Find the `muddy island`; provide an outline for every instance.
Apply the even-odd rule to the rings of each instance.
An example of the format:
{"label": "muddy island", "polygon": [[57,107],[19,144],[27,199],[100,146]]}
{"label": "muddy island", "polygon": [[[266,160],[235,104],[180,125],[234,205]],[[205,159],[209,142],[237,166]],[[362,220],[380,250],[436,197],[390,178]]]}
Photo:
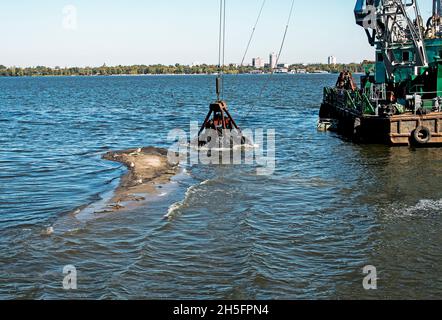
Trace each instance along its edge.
{"label": "muddy island", "polygon": [[124,164],[128,168],[128,172],[121,178],[120,183],[115,191],[113,196],[106,205],[103,212],[107,212],[118,211],[124,209],[130,209],[146,199],[142,195],[148,195],[155,194],[160,186],[171,181],[171,178],[178,173],[178,166],[170,163],[167,158],[167,150],[153,147],[146,147],[146,148],[122,150],[109,152],[102,156],[103,159]]}

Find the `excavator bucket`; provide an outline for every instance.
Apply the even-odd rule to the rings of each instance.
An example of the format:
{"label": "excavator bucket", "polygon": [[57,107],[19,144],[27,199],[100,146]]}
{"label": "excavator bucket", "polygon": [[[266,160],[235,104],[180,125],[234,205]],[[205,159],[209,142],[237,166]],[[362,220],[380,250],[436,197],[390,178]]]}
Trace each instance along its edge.
{"label": "excavator bucket", "polygon": [[207,115],[202,125],[198,134],[198,144],[201,148],[203,146],[211,148],[232,148],[238,145],[243,145],[247,143],[247,139],[243,135],[241,130],[238,126],[228,110],[227,105],[225,101],[218,101],[211,104]]}

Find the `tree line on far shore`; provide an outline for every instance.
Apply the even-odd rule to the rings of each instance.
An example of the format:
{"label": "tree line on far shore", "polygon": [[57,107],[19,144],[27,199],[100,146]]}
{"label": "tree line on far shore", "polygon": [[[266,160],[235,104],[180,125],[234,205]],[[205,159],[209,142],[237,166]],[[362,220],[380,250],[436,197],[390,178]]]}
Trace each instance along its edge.
{"label": "tree line on far shore", "polygon": [[[5,77],[36,76],[95,76],[118,75],[142,75],[193,74],[213,74],[219,71],[218,66],[205,64],[194,66],[188,66],[176,64],[174,65],[157,65],[109,66],[104,65],[100,67],[56,67],[54,68],[42,66],[21,68],[22,67],[7,67],[0,64],[0,76]],[[362,63],[340,64],[335,65],[319,64],[294,64],[289,67],[289,70],[306,72],[311,73],[323,71],[332,73],[336,73],[347,70],[353,73],[364,72],[367,64],[372,64],[372,62],[365,61]],[[256,69],[250,66],[239,66],[231,64],[224,67],[223,72],[227,74],[245,74],[260,70],[264,72],[272,72],[269,68]]]}

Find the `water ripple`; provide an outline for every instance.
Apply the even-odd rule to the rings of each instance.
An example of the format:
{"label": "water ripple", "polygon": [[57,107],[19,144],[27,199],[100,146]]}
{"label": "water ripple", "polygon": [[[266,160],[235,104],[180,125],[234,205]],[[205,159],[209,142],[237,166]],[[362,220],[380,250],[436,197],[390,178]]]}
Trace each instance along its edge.
{"label": "water ripple", "polygon": [[[0,297],[32,299],[131,299],[156,298],[233,299],[428,298],[440,297],[442,270],[437,263],[441,260],[442,192],[442,154],[438,149],[424,150],[353,145],[331,133],[319,133],[316,129],[317,114],[322,96],[322,86],[335,84],[335,75],[291,75],[274,77],[262,99],[256,101],[264,77],[244,75],[226,78],[225,86],[232,112],[243,128],[277,129],[277,168],[272,176],[257,176],[255,166],[188,166],[186,178],[180,179],[156,201],[127,213],[103,215],[92,219],[78,219],[71,214],[74,210],[98,200],[113,189],[125,169],[121,165],[101,161],[101,155],[110,150],[152,145],[168,147],[166,139],[169,130],[180,128],[187,130],[189,120],[202,119],[212,98],[212,77],[89,77],[0,79],[0,233]],[[376,265],[381,273],[381,290],[368,293],[361,288],[363,265]],[[77,266],[79,274],[79,290],[67,293],[61,287],[63,265]],[[252,116],[244,117],[252,105],[256,108]],[[49,237],[45,231],[49,226],[55,230]]]}

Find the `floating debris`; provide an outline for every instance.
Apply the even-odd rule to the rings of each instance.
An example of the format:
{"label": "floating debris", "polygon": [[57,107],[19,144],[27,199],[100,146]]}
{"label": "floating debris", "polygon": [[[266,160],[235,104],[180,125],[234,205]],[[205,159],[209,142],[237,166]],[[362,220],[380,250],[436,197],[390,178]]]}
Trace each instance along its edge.
{"label": "floating debris", "polygon": [[45,229],[42,233],[43,236],[51,236],[54,232],[55,231],[53,227],[49,227]]}

